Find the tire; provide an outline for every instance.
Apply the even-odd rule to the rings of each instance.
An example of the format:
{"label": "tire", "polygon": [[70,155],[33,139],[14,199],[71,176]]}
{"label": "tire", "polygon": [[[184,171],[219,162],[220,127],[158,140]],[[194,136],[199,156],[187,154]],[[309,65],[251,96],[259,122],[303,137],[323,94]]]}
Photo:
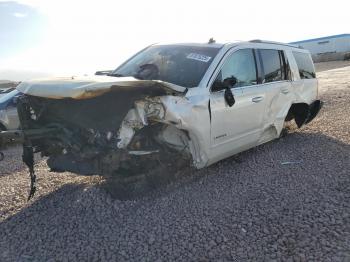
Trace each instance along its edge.
{"label": "tire", "polygon": [[290,119],[292,120],[285,120],[282,130],[280,134],[280,138],[285,137],[290,133],[294,132],[297,128],[297,126],[294,120],[295,119]]}
{"label": "tire", "polygon": [[[5,127],[0,124],[0,133],[2,131],[6,131],[6,129],[4,128]],[[2,138],[0,136],[0,148],[3,146],[4,142]]]}

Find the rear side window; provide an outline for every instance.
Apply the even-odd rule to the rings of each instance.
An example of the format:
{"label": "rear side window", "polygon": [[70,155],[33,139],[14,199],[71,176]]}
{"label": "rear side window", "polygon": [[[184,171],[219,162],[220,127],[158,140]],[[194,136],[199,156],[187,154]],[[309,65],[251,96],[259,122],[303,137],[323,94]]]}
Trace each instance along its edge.
{"label": "rear side window", "polygon": [[293,51],[293,54],[297,64],[299,70],[299,74],[301,79],[311,79],[316,77],[316,76],[312,60],[310,54]]}
{"label": "rear side window", "polygon": [[264,78],[263,83],[275,82],[276,81],[281,81],[285,79],[285,75],[284,64],[282,57],[281,51],[277,50],[264,49],[260,49],[260,56],[263,64],[264,74]]}

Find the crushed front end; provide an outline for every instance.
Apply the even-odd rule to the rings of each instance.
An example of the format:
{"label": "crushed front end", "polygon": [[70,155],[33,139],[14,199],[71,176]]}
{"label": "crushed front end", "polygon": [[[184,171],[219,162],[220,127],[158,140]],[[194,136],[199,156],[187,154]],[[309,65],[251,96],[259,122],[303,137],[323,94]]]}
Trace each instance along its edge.
{"label": "crushed front end", "polygon": [[160,166],[165,166],[177,169],[175,166],[190,162],[190,155],[188,138],[185,133],[166,123],[165,115],[166,109],[160,98],[165,96],[170,97],[178,96],[182,94],[158,84],[151,86],[138,86],[130,88],[115,88],[101,94],[99,91],[95,97],[90,94],[88,98],[49,98],[26,94],[19,98],[17,107],[22,130],[16,133],[23,143],[23,159],[30,171],[32,184],[30,197],[35,193],[34,159],[32,154],[40,152],[42,156],[47,157],[47,163],[51,171],[58,172],[67,171],[83,175],[92,175],[136,177]]}

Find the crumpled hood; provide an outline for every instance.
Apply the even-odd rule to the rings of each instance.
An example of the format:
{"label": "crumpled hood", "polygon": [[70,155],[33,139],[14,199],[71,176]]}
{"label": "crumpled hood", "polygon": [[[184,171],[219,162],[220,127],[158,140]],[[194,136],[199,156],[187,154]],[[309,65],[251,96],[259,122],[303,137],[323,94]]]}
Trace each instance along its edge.
{"label": "crumpled hood", "polygon": [[23,82],[16,87],[16,89],[25,94],[35,96],[56,99],[70,98],[77,99],[83,99],[95,97],[101,95],[114,89],[127,89],[137,87],[161,87],[175,92],[183,93],[187,91],[187,88],[170,83],[158,80],[141,80],[131,77],[123,77],[95,76],[87,77],[65,77],[45,79],[41,79]]}

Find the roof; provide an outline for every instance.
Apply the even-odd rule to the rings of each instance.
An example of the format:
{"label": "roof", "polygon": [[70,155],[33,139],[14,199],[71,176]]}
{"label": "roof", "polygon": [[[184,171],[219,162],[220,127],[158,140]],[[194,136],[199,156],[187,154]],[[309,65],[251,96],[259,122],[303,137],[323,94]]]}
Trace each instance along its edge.
{"label": "roof", "polygon": [[159,42],[152,45],[169,45],[186,46],[190,46],[205,47],[220,48],[224,46],[224,44],[215,42],[211,43],[197,43],[185,42],[181,43],[177,42]]}
{"label": "roof", "polygon": [[290,44],[292,43],[286,43],[273,41],[265,40],[257,39],[253,39],[255,40],[251,40],[248,42],[255,43],[270,44],[277,45],[288,46],[288,47],[299,48],[299,49],[301,48],[295,45]]}
{"label": "roof", "polygon": [[303,49],[303,48],[296,45],[291,44],[293,43],[288,43],[278,42],[266,40],[257,39],[253,39],[253,40],[246,41],[242,40],[234,40],[234,41],[218,43],[219,42],[207,43],[201,43],[185,42],[181,43],[175,42],[161,42],[153,44],[154,45],[170,45],[187,46],[206,47],[217,48],[221,48],[225,46],[227,46],[239,44],[252,43],[267,44],[285,46],[294,48]]}
{"label": "roof", "polygon": [[306,40],[299,41],[293,42],[288,43],[290,44],[297,44],[309,42],[324,40],[332,39],[337,38],[350,37],[350,34],[338,34],[340,35],[335,35],[323,37],[310,39]]}

